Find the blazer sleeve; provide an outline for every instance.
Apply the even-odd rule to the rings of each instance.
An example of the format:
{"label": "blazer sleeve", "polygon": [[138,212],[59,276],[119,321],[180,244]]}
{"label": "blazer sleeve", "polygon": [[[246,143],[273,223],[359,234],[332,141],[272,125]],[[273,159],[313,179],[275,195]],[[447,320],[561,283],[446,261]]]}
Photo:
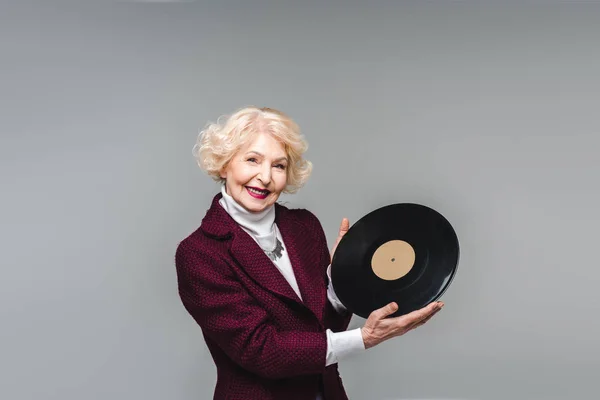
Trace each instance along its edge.
{"label": "blazer sleeve", "polygon": [[217,255],[190,243],[180,243],[176,252],[179,294],[184,306],[210,339],[216,343],[233,361],[245,369],[265,378],[283,378],[307,374],[318,374],[324,372],[327,347],[326,332],[279,331],[269,322],[269,315],[254,299],[237,280],[235,275],[226,262]]}
{"label": "blazer sleeve", "polygon": [[[332,284],[327,274],[327,269],[331,263],[331,256],[325,233],[320,220],[310,211],[306,210],[309,214],[313,230],[316,234],[316,244],[315,248],[320,252],[320,265],[327,287]],[[353,314],[347,310],[341,312],[335,309],[328,299],[327,305],[335,312],[329,314],[333,316],[325,322],[327,322],[326,327],[330,329],[334,332],[338,332],[347,330]]]}

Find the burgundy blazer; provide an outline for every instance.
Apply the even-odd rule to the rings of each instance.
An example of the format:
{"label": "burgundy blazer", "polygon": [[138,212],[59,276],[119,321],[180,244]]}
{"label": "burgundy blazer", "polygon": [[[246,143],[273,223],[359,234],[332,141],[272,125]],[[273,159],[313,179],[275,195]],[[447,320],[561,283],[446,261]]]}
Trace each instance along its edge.
{"label": "burgundy blazer", "polygon": [[315,400],[317,391],[322,390],[325,400],[347,400],[336,363],[325,368],[327,342],[325,330],[340,331],[347,329],[352,314],[338,314],[327,299],[327,279],[326,269],[331,260],[325,234],[319,221],[310,211],[303,209],[290,209],[277,203],[275,221],[282,235],[299,286],[303,302],[297,295],[278,269],[258,245],[231,217],[218,202],[222,196],[220,192],[214,198],[199,228],[179,243],[175,257],[179,294],[184,306],[200,327],[216,367],[217,377],[213,400],[280,400]]}

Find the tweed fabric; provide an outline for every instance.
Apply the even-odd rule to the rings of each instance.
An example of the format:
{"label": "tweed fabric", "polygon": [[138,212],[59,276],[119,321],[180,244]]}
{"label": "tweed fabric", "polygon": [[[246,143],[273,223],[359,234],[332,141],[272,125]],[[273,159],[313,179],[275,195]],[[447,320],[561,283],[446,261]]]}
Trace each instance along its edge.
{"label": "tweed fabric", "polygon": [[175,256],[179,293],[184,306],[200,327],[217,369],[217,380],[213,399],[314,400],[319,390],[324,392],[325,400],[347,400],[336,364],[325,367],[327,346],[326,329],[337,331],[346,330],[352,314],[339,315],[328,301],[326,292],[328,281],[326,271],[330,258],[326,237],[319,221],[310,211],[303,209],[290,209],[277,203],[275,221],[282,235],[300,289],[302,302],[277,268],[259,246],[231,217],[217,202],[223,196],[219,193],[214,198],[199,228],[179,243]]}

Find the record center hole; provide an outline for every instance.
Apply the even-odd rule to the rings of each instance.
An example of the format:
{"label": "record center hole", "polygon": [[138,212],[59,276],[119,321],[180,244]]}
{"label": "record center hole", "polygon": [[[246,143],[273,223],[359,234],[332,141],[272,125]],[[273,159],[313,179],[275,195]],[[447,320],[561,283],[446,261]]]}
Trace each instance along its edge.
{"label": "record center hole", "polygon": [[386,242],[376,249],[371,260],[371,267],[376,276],[384,280],[396,280],[408,274],[414,265],[415,259],[415,252],[412,246],[405,241],[399,240],[391,240]]}

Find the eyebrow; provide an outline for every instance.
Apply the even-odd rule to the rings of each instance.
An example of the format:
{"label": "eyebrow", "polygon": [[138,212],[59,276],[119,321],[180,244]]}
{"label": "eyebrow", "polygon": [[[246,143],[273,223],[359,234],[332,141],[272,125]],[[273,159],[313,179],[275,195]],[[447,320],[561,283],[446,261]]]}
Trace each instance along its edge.
{"label": "eyebrow", "polygon": [[[258,155],[262,157],[264,157],[265,156],[261,153],[256,151],[250,151],[246,153],[247,155],[253,153]],[[288,161],[287,158],[288,157],[280,157],[273,161],[281,161],[283,160]]]}

